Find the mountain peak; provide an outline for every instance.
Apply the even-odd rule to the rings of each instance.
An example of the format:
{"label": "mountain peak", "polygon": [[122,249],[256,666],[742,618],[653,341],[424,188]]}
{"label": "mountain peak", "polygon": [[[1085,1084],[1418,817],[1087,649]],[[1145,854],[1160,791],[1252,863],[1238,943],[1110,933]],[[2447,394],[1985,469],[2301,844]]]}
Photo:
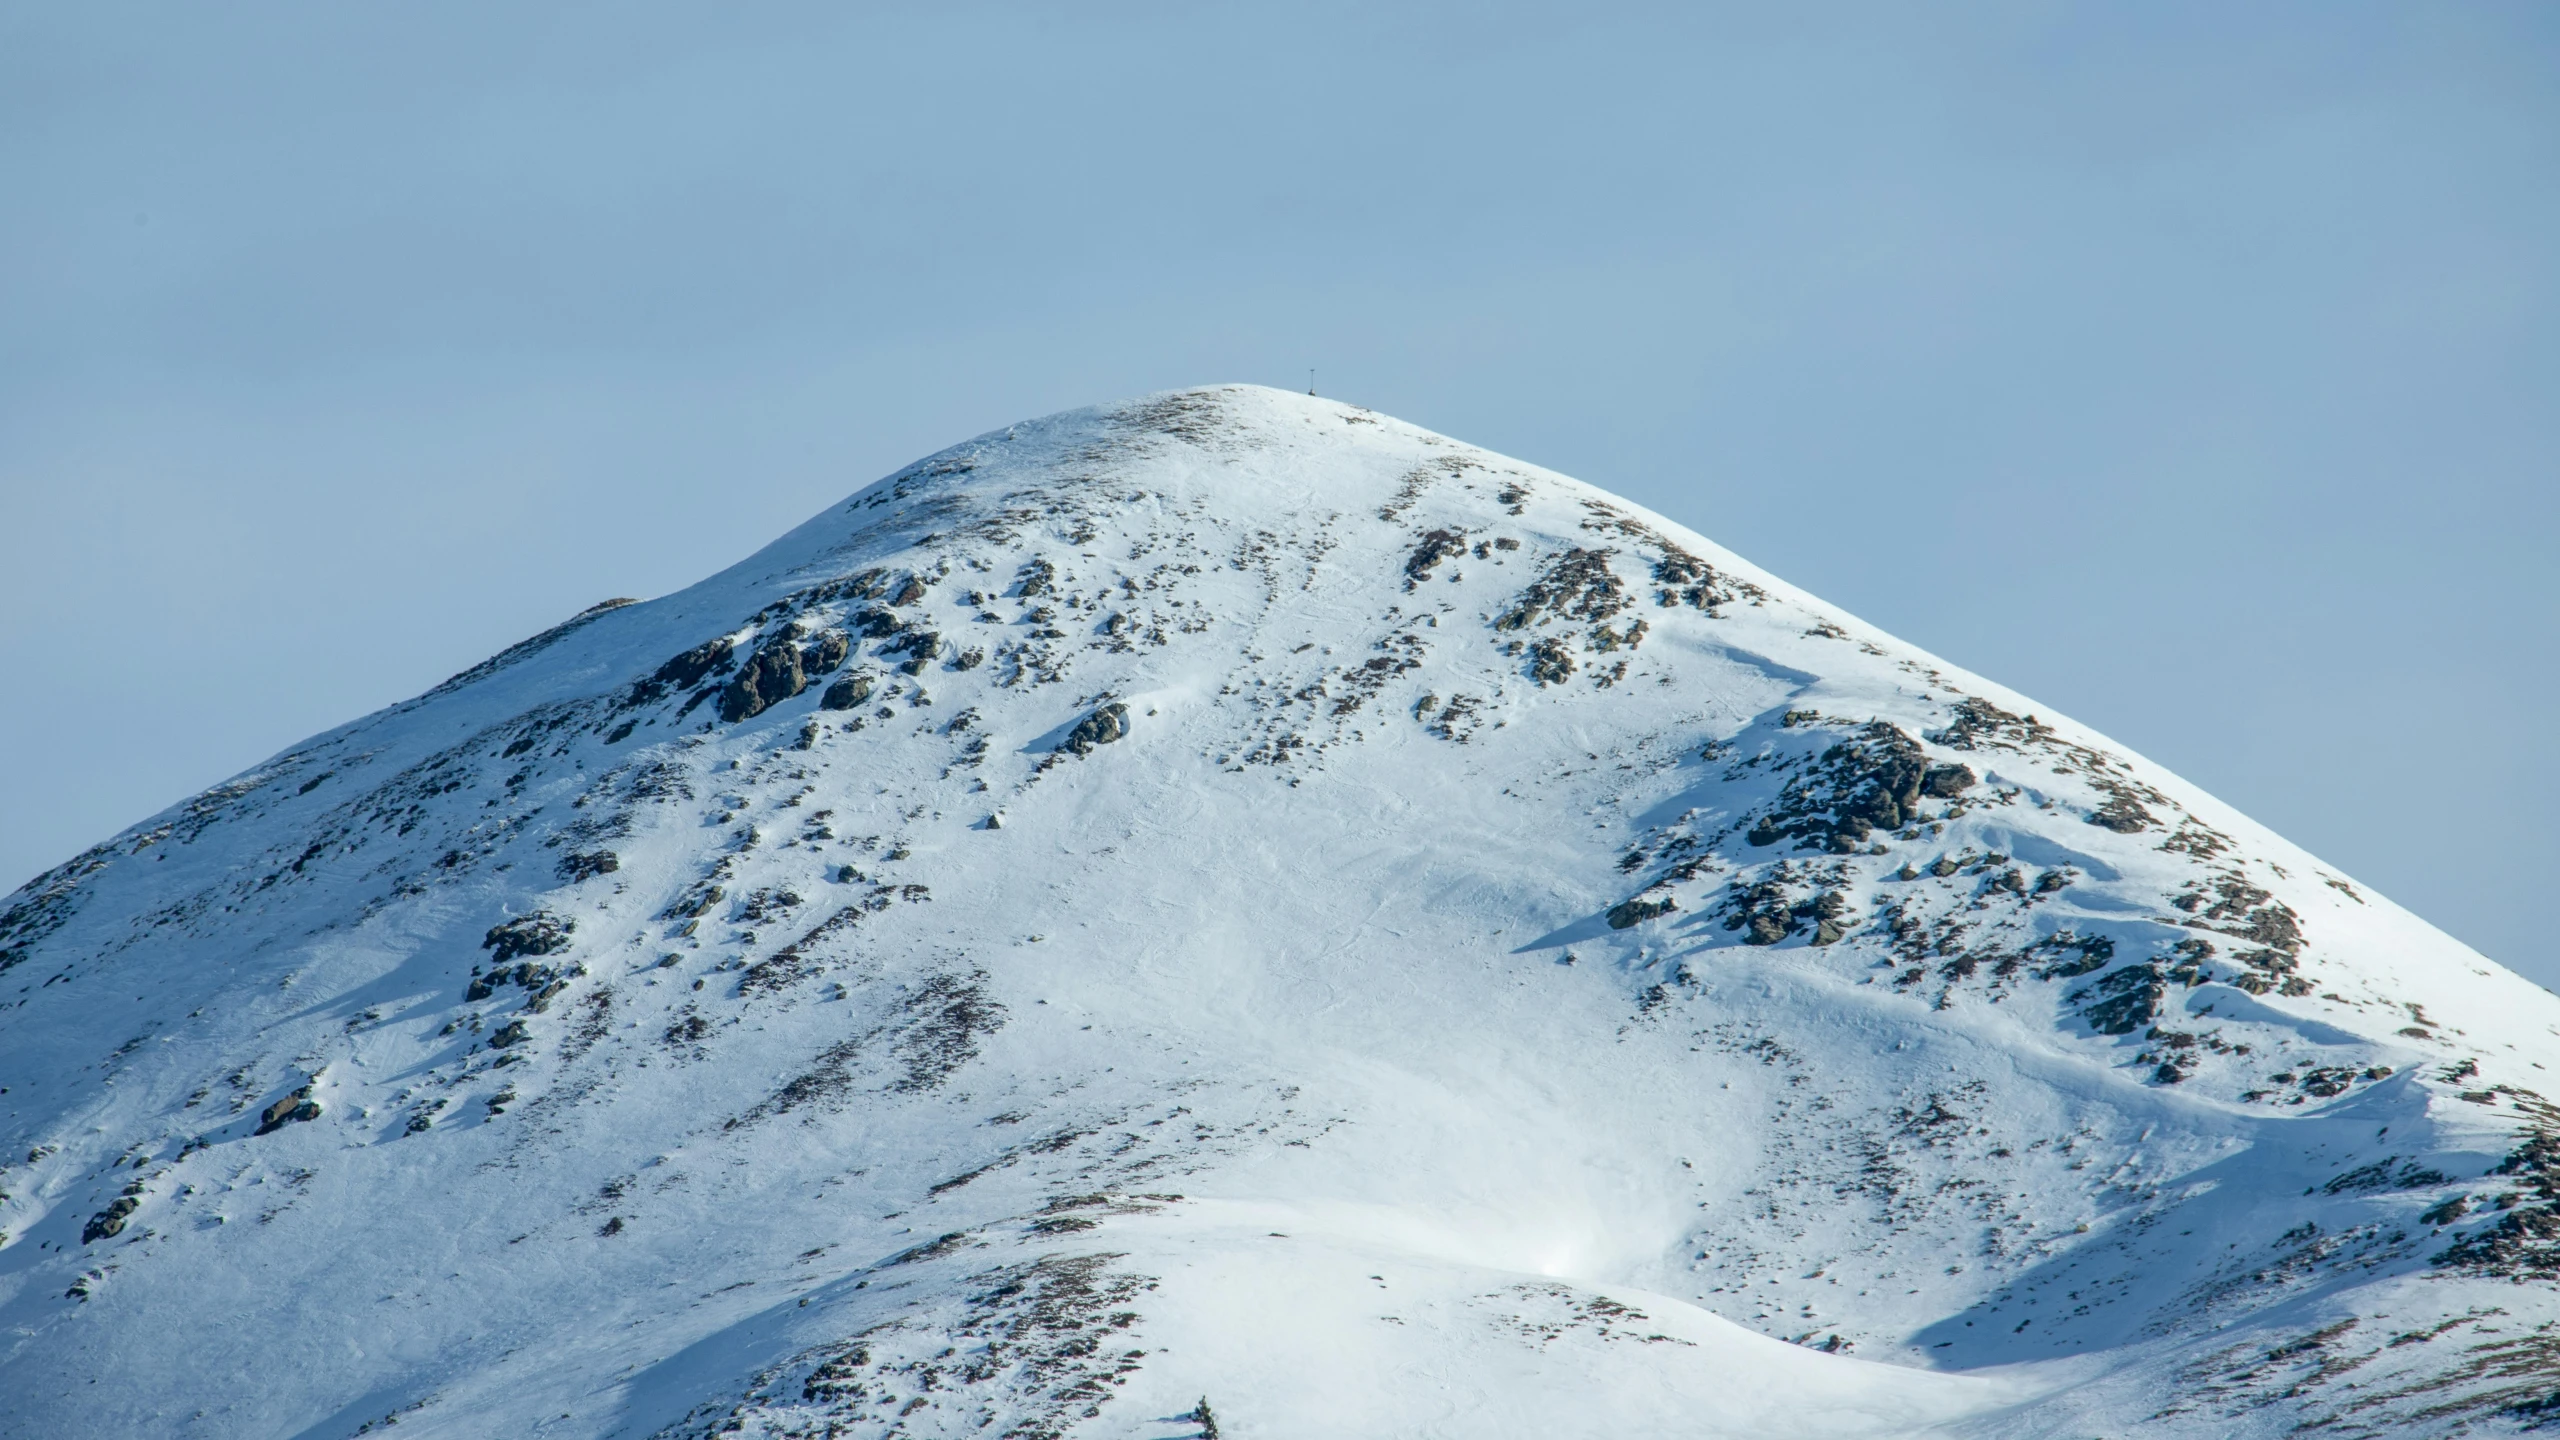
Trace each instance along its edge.
{"label": "mountain peak", "polygon": [[12,1421],[30,1433],[711,1435],[1434,1434],[2276,1434],[2307,1424],[2527,1426],[2559,1383],[2543,1353],[2560,1250],[2557,1112],[2539,1094],[2560,1004],[2120,745],[1820,603],[1679,525],[1590,486],[1337,401],[1217,385],[1023,422],[916,462],[682,593],[599,605],[412,700],[313,739],[38,878],[0,909],[0,1077],[9,1105],[0,1266]]}

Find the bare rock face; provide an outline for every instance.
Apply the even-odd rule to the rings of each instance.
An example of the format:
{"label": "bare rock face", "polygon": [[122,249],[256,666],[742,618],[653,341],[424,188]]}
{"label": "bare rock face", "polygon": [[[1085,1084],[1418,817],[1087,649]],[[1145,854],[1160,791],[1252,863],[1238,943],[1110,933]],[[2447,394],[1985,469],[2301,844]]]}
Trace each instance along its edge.
{"label": "bare rock face", "polygon": [[692,689],[708,677],[727,668],[734,657],[734,641],[724,636],[705,641],[668,660],[649,675],[635,683],[626,704],[631,707],[649,705],[670,695]]}
{"label": "bare rock face", "polygon": [[70,860],[0,902],[0,1431],[13,1435],[717,1437],[1508,1436],[2161,1437],[2513,1434],[2548,1425],[2560,1379],[2560,1004],[2125,748],[1810,599],[1681,526],[1576,481],[1345,404],[1223,386],[1027,422],[919,460],[711,579],[660,600],[595,607],[396,707],[323,734]]}
{"label": "bare rock face", "polygon": [[754,716],[802,692],[808,682],[802,663],[802,650],[789,635],[780,636],[760,648],[719,695],[718,714],[723,721],[734,723]]}
{"label": "bare rock face", "polygon": [[800,651],[801,668],[805,676],[811,679],[829,674],[842,666],[850,652],[850,639],[843,631],[830,629],[821,633]]}

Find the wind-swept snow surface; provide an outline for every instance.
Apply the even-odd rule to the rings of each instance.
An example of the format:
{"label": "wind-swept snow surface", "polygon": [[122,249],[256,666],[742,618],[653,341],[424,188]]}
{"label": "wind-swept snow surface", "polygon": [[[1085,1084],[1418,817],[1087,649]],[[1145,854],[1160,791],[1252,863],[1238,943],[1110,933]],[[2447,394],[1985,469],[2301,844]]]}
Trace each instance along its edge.
{"label": "wind-swept snow surface", "polygon": [[683,594],[597,608],[408,703],[317,738],[37,879],[0,911],[0,1431],[13,1436],[1198,1436],[2141,1436],[2502,1432],[2560,1416],[2560,1110],[2560,1004],[2120,746],[1820,604],[1682,528],[1587,486],[1339,403],[1232,386],[1019,424],[918,463]]}

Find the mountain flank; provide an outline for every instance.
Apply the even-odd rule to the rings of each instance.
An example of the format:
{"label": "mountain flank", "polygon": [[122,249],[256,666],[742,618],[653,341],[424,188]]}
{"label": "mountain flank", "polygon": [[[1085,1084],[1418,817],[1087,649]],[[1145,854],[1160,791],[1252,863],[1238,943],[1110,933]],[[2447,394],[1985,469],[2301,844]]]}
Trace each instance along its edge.
{"label": "mountain flank", "polygon": [[601,604],[416,698],[312,739],[40,876],[0,904],[0,1435],[713,1437],[2262,1436],[2523,1433],[2560,1418],[2560,1002],[2113,741],[1823,604],[1683,527],[1587,485],[1342,403],[1230,385],[1174,392],[1010,426],[906,467],[685,592]]}

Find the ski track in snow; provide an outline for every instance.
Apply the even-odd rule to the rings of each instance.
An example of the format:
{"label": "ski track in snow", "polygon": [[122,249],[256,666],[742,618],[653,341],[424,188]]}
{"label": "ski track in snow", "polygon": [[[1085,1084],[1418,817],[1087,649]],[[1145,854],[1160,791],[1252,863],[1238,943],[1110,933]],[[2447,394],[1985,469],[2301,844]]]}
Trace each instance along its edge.
{"label": "ski track in snow", "polygon": [[1828,607],[1681,527],[1585,485],[1346,405],[1251,387],[1214,387],[1026,422],[918,462],[686,592],[599,607],[415,699],[313,739],[30,882],[0,916],[0,1434],[12,1436],[1310,1436],[2079,1436],[2507,1433],[2560,1415],[2560,1113],[2547,1103],[2560,1003],[2126,749]]}

